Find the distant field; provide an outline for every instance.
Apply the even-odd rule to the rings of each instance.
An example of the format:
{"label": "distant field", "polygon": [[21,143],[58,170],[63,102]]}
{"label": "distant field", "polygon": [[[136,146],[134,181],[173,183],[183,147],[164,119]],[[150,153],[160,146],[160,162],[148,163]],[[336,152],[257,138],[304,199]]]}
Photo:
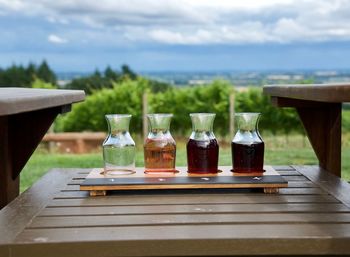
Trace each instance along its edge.
{"label": "distant field", "polygon": [[[102,167],[103,163],[102,155],[100,152],[96,153],[78,155],[70,154],[49,154],[42,151],[38,150],[32,157],[25,167],[21,175],[21,192],[30,186],[51,168],[65,168],[78,167],[83,168]],[[292,136],[288,138],[284,137],[265,137],[266,148],[265,155],[265,164],[274,165],[303,164],[317,164],[317,160],[309,144],[306,139],[300,136]],[[345,180],[350,180],[350,151],[350,147],[348,143],[344,143],[342,155],[342,175]],[[221,145],[219,161],[219,165],[231,165],[231,151],[228,143]],[[176,166],[186,166],[186,159],[185,142],[178,142]],[[136,166],[143,166],[143,155],[142,148],[137,150]],[[344,138],[348,138],[346,135]]]}

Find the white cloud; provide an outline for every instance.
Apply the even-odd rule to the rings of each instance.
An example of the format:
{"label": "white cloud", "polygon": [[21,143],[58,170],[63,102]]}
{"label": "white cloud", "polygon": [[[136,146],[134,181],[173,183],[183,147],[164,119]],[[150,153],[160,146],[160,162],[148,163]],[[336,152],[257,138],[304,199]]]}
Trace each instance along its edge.
{"label": "white cloud", "polygon": [[58,36],[54,34],[50,34],[48,37],[48,41],[54,44],[64,44],[68,42],[68,40],[64,38]]}
{"label": "white cloud", "polygon": [[[0,9],[5,16],[13,14],[40,17],[47,17],[47,21],[58,26],[77,24],[79,31],[85,30],[87,34],[95,33],[112,35],[120,41],[124,40],[136,42],[154,42],[170,44],[235,44],[276,42],[280,43],[329,41],[340,40],[350,40],[350,0],[246,0],[242,1],[224,0],[170,0],[166,1],[152,0],[63,0],[59,1],[37,0],[28,1],[24,0],[0,0]],[[67,40],[51,34],[48,39],[51,43],[66,43]],[[75,35],[80,41],[83,35]]]}
{"label": "white cloud", "polygon": [[53,24],[58,23],[66,25],[69,24],[69,20],[62,18],[58,18],[50,16],[48,16],[47,19],[48,22],[53,23]]}

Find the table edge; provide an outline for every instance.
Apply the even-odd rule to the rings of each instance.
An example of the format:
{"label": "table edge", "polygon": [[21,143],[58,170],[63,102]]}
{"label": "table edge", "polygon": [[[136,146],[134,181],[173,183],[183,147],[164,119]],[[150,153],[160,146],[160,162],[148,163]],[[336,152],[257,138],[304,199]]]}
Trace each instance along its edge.
{"label": "table edge", "polygon": [[350,208],[350,184],[342,179],[324,169],[317,165],[290,165],[307,178],[337,199],[346,206]]}
{"label": "table edge", "polygon": [[68,183],[76,173],[80,171],[85,171],[88,169],[75,169],[77,172],[72,172],[72,169],[62,169],[56,168],[50,170],[27,190],[21,194],[9,204],[0,210],[0,228],[6,228],[7,233],[0,233],[0,246],[13,242],[18,233],[22,231],[35,215],[43,209],[56,193],[58,193],[62,188],[62,183]]}
{"label": "table edge", "polygon": [[37,110],[55,107],[60,106],[69,105],[75,103],[84,101],[85,97],[85,92],[82,90],[68,90],[52,89],[48,89],[44,92],[48,92],[52,91],[52,94],[47,94],[40,96],[31,97],[31,96],[26,97],[7,100],[0,100],[0,116],[12,115],[24,112],[36,111]]}
{"label": "table edge", "polygon": [[275,85],[263,85],[263,93],[270,96],[275,97],[280,97],[294,99],[313,101],[319,102],[334,103],[350,102],[350,83],[345,83],[341,84],[289,84],[281,85],[283,84]]}

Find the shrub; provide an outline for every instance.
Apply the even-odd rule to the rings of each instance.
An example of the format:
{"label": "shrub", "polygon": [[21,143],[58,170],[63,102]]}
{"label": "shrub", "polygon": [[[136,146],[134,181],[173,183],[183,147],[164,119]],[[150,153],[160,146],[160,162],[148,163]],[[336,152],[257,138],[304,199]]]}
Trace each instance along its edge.
{"label": "shrub", "polygon": [[227,135],[229,124],[229,105],[228,98],[232,87],[227,81],[214,81],[212,84],[204,86],[190,87],[171,89],[168,90],[163,93],[152,94],[149,101],[150,103],[150,111],[156,113],[160,112],[165,113],[173,113],[174,115],[171,126],[173,131],[182,135],[185,135],[191,128],[191,121],[189,115],[190,113],[207,112],[217,113],[214,123],[214,131],[222,135]]}
{"label": "shrub", "polygon": [[114,83],[112,89],[102,89],[89,96],[87,96],[84,102],[73,105],[73,108],[71,112],[59,118],[56,123],[55,130],[58,131],[107,131],[107,124],[104,117],[105,114],[117,113],[122,114],[132,114],[133,116],[130,127],[132,131],[141,131],[142,125],[142,94],[148,87],[148,82],[142,78],[134,81],[126,80],[119,84]]}
{"label": "shrub", "polygon": [[259,112],[262,114],[261,119],[259,123],[259,131],[269,131],[274,134],[278,132],[282,132],[286,134],[296,131],[302,131],[302,127],[296,112],[293,108],[280,108],[274,107],[271,103],[269,96],[263,94],[261,88],[250,88],[246,91],[241,92],[236,95],[235,108],[237,112]]}
{"label": "shrub", "polygon": [[[185,136],[189,136],[191,128],[191,122],[189,114],[199,112],[211,112],[216,113],[214,125],[214,132],[219,135],[226,136],[229,132],[229,95],[233,92],[233,88],[227,81],[215,81],[209,85],[192,87],[175,88],[171,87],[163,92],[151,93],[151,86],[149,81],[144,79],[139,78],[136,80],[128,80],[118,83],[113,83],[113,88],[100,90],[87,97],[85,102],[74,105],[72,111],[59,119],[56,123],[55,131],[107,131],[107,126],[104,115],[109,113],[132,114],[133,116],[130,127],[131,132],[140,134],[142,131],[142,96],[144,92],[149,92],[148,99],[149,113],[174,113],[171,127],[172,133]],[[235,112],[262,112],[259,131],[269,131],[274,134],[281,132],[287,134],[294,131],[303,131],[298,117],[294,109],[290,108],[276,108],[271,105],[269,97],[263,94],[261,88],[249,88],[245,91],[235,93]]]}

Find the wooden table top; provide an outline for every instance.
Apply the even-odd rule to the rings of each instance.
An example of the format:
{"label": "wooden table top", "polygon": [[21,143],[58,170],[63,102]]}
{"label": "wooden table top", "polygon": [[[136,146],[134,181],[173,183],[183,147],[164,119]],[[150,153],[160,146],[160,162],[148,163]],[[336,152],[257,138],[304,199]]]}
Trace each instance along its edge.
{"label": "wooden table top", "polygon": [[267,85],[262,88],[265,94],[275,97],[280,97],[296,99],[335,103],[350,102],[350,82],[345,84],[322,84],[284,85]]}
{"label": "wooden table top", "polygon": [[273,168],[289,182],[289,187],[281,189],[279,194],[266,194],[256,191],[244,191],[221,190],[205,191],[191,190],[175,192],[169,191],[126,192],[99,197],[89,197],[87,191],[79,191],[79,185],[91,170],[85,169],[55,169],[50,171],[33,186],[0,211],[0,256],[61,256],[69,257],[74,256],[177,256],[262,255],[321,255],[350,254],[350,187],[347,183],[315,166],[282,166]]}
{"label": "wooden table top", "polygon": [[0,116],[13,114],[48,108],[57,106],[61,106],[78,102],[83,101],[85,97],[84,91],[80,90],[43,89],[25,88],[3,87],[5,88],[0,88]]}

